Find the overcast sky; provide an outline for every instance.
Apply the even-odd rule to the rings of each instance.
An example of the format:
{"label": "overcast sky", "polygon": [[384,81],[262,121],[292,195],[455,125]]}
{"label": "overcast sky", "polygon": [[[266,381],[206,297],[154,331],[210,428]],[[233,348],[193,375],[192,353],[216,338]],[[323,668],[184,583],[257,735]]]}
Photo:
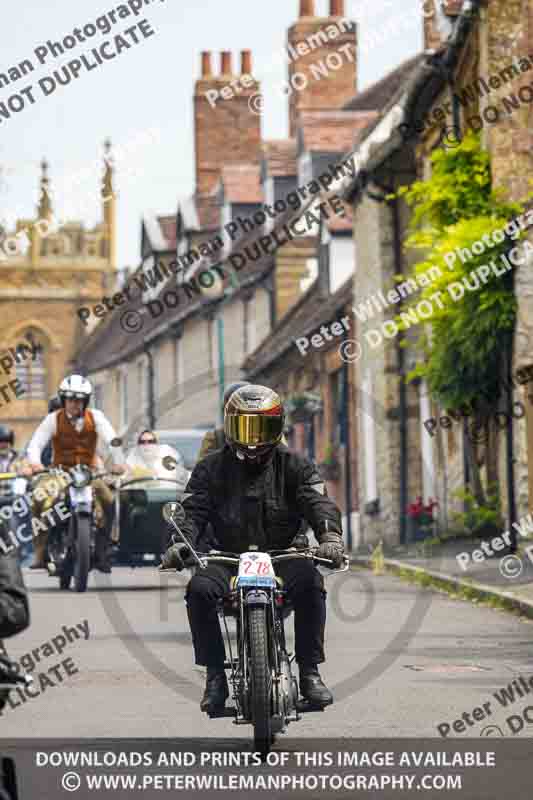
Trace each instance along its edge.
{"label": "overcast sky", "polygon": [[[200,75],[200,51],[232,50],[234,66],[242,49],[252,50],[254,76],[262,82],[264,99],[263,138],[282,138],[288,135],[287,101],[280,88],[287,74],[279,58],[272,63],[272,52],[278,53],[286,41],[287,28],[297,19],[300,0],[151,0],[137,17],[122,18],[107,35],[100,33],[56,59],[49,56],[40,66],[34,49],[59,40],[121,5],[117,0],[24,0],[3,4],[0,37],[0,74],[27,58],[37,67],[34,72],[0,89],[0,104],[32,84],[34,100],[8,120],[0,119],[0,163],[4,176],[0,186],[0,206],[32,217],[38,197],[39,164],[44,155],[49,161],[52,187],[85,169],[86,174],[74,195],[84,195],[79,208],[63,194],[54,201],[69,216],[92,224],[99,219],[97,158],[101,157],[103,140],[109,136],[115,145],[129,145],[129,154],[121,160],[126,173],[118,176],[119,201],[119,267],[138,263],[141,216],[146,212],[175,213],[178,197],[190,194],[194,184],[194,157],[192,101],[194,82]],[[359,23],[359,89],[363,89],[422,48],[422,18],[416,12],[421,0],[346,0],[346,14]],[[145,39],[137,27],[139,43],[89,72],[83,68],[77,80],[45,97],[36,83],[59,67],[145,18],[156,34]],[[317,14],[326,14],[330,0],[315,0]],[[144,144],[133,141],[150,129]],[[213,62],[218,70],[218,54]]]}

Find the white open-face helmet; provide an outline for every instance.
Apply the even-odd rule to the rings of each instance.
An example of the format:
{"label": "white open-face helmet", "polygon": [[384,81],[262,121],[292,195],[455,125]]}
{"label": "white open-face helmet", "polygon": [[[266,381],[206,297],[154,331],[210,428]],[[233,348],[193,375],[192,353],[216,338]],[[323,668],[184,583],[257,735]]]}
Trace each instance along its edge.
{"label": "white open-face helmet", "polygon": [[62,381],[58,390],[58,393],[63,409],[65,404],[65,399],[80,399],[84,401],[84,409],[87,407],[92,393],[92,385],[87,379],[80,375],[70,375]]}

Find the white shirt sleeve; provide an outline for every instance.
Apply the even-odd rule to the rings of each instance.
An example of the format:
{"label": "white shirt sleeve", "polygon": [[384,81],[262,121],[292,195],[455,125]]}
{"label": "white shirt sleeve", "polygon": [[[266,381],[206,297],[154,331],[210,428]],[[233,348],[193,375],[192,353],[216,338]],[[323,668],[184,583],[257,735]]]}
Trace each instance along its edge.
{"label": "white shirt sleeve", "polygon": [[42,451],[56,433],[57,427],[57,411],[51,413],[46,416],[36,430],[27,448],[27,456],[30,463],[35,464],[40,463]]}
{"label": "white shirt sleeve", "polygon": [[118,437],[113,427],[102,411],[95,409],[90,409],[94,419],[97,438],[97,449],[100,450],[104,444],[104,449],[109,451],[112,459],[115,464],[124,464],[124,455],[121,447],[111,447],[110,444],[113,439]]}

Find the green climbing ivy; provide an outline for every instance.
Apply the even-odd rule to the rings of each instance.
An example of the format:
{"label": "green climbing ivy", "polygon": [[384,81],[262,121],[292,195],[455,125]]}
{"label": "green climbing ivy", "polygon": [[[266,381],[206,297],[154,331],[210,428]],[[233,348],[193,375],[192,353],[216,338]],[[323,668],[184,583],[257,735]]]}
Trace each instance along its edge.
{"label": "green climbing ivy", "polygon": [[455,150],[438,149],[431,155],[432,173],[430,180],[417,182],[399,191],[413,211],[406,247],[424,250],[424,255],[408,277],[416,278],[435,266],[431,275],[441,275],[404,303],[404,311],[414,310],[423,298],[431,302],[431,296],[440,291],[439,301],[432,302],[431,328],[422,324],[412,327],[402,318],[396,319],[399,329],[409,330],[409,344],[420,354],[417,366],[408,376],[409,381],[419,376],[426,379],[431,393],[444,407],[453,408],[475,404],[480,395],[496,403],[500,392],[501,359],[504,336],[512,331],[515,323],[516,308],[511,271],[499,277],[493,275],[476,291],[466,291],[462,299],[455,302],[446,289],[452,281],[459,282],[473,271],[494,259],[504,269],[499,257],[505,252],[506,242],[490,246],[487,238],[485,252],[463,262],[457,257],[451,266],[445,262],[445,255],[459,248],[472,249],[472,245],[494,231],[505,228],[509,221],[522,212],[522,205],[505,201],[502,190],[493,190],[489,153],[482,148],[477,134],[469,134]]}

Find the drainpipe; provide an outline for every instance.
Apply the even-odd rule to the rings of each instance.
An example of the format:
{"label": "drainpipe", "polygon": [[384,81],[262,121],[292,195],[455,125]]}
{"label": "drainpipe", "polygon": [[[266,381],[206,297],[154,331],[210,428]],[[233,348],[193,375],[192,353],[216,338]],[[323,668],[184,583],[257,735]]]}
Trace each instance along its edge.
{"label": "drainpipe", "polygon": [[223,427],[224,421],[224,404],[225,382],[225,353],[224,330],[224,324],[223,313],[219,313],[216,318],[217,328],[218,358],[219,388],[218,419],[218,424]]}
{"label": "drainpipe", "polygon": [[517,539],[516,530],[513,526],[517,521],[516,498],[514,480],[514,448],[513,403],[513,385],[512,381],[513,345],[513,337],[511,333],[507,339],[505,350],[505,374],[507,387],[506,396],[506,411],[507,415],[506,438],[506,468],[507,490],[508,514],[509,518],[508,529],[510,532],[510,552],[514,554],[517,550]]}
{"label": "drainpipe", "polygon": [[343,419],[345,450],[345,495],[346,517],[347,550],[351,553],[353,546],[353,542],[351,518],[352,504],[351,448],[350,437],[350,394],[349,371],[349,364],[345,361],[343,365],[343,383],[344,387],[343,408]]}

